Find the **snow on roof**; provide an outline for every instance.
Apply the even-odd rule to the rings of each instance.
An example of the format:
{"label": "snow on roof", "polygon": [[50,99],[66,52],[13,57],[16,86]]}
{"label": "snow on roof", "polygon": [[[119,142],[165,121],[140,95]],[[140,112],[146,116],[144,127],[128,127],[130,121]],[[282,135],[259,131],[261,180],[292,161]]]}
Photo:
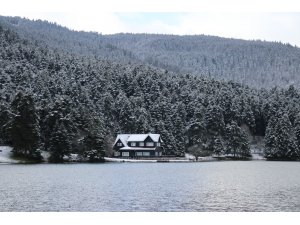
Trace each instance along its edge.
{"label": "snow on roof", "polygon": [[148,151],[149,150],[153,150],[154,152],[156,148],[151,148],[137,147],[123,147],[119,149],[122,150],[147,150]]}
{"label": "snow on roof", "polygon": [[150,134],[121,134],[117,135],[117,137],[114,143],[114,146],[119,139],[120,139],[124,146],[127,147],[128,147],[127,142],[135,142],[144,141],[149,135],[154,142],[158,142],[160,137],[160,134],[154,134],[148,133]]}
{"label": "snow on roof", "polygon": [[160,134],[149,134],[149,135],[154,142],[158,142],[160,137]]}
{"label": "snow on roof", "polygon": [[114,146],[119,139],[120,139],[123,144],[123,145],[128,147],[127,142],[128,137],[129,139],[130,134],[121,134],[117,135],[117,137],[114,143]]}
{"label": "snow on roof", "polygon": [[148,134],[131,134],[127,141],[129,142],[136,141],[136,142],[140,141],[144,141],[148,136]]}
{"label": "snow on roof", "polygon": [[150,134],[131,134],[129,138],[126,140],[129,142],[134,142],[145,141],[145,140],[149,135],[150,137],[154,142],[158,142],[160,135],[161,134],[154,134],[148,133]]}

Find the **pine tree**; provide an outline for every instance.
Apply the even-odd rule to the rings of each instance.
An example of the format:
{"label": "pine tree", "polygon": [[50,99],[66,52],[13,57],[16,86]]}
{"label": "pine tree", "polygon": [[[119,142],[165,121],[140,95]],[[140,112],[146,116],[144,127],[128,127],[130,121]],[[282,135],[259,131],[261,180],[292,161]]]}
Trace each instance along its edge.
{"label": "pine tree", "polygon": [[214,137],[212,140],[211,145],[210,147],[214,154],[219,155],[221,155],[225,153],[225,146],[221,137]]}
{"label": "pine tree", "polygon": [[297,143],[298,149],[300,149],[300,114],[299,112],[296,116],[295,120],[294,125],[295,134]]}
{"label": "pine tree", "polygon": [[105,156],[104,141],[105,134],[104,129],[104,123],[100,116],[97,117],[96,115],[90,115],[89,117],[86,131],[87,133],[83,139],[82,139],[80,144],[81,144],[80,154],[89,159],[90,162],[94,162],[103,161],[103,157]]}
{"label": "pine tree", "polygon": [[266,129],[265,140],[265,147],[264,154],[266,158],[276,158],[277,140],[277,125],[278,119],[275,117],[277,116],[274,116],[270,118]]}
{"label": "pine tree", "polygon": [[227,153],[233,154],[233,157],[246,157],[250,156],[250,150],[249,145],[246,134],[244,132],[237,124],[236,122],[231,122],[231,124],[229,124],[226,126],[227,146]]}
{"label": "pine tree", "polygon": [[63,123],[59,121],[56,121],[54,125],[51,133],[49,133],[50,139],[49,137],[49,142],[48,151],[50,152],[50,156],[49,160],[52,162],[63,162],[63,157],[65,156],[69,156],[69,155],[71,151],[71,142],[69,139],[68,132]]}
{"label": "pine tree", "polygon": [[10,138],[9,125],[10,125],[9,122],[11,120],[11,116],[12,116],[9,112],[9,111],[6,105],[2,104],[0,106],[0,142],[1,144],[5,144],[11,142]]}
{"label": "pine tree", "polygon": [[25,94],[25,96],[22,92],[18,92],[11,104],[12,112],[13,116],[10,122],[10,134],[12,142],[13,151],[16,156],[22,156],[37,160],[41,160],[41,155],[39,147],[39,136],[40,138],[39,130],[38,115],[37,115],[33,99],[31,95]]}
{"label": "pine tree", "polygon": [[104,141],[102,137],[97,135],[97,134],[90,133],[82,139],[83,146],[83,155],[88,158],[90,162],[94,162],[103,161],[103,158],[105,154],[104,147]]}
{"label": "pine tree", "polygon": [[253,112],[250,106],[247,101],[244,107],[242,114],[242,118],[244,123],[248,125],[251,131],[254,133],[255,129],[255,120]]}
{"label": "pine tree", "polygon": [[225,128],[224,119],[221,107],[220,107],[217,105],[209,105],[205,114],[205,118],[204,118],[206,126],[207,131],[212,135],[222,135],[224,131]]}
{"label": "pine tree", "polygon": [[293,129],[291,123],[287,114],[285,114],[280,118],[278,119],[277,130],[276,128],[277,134],[277,143],[278,153],[277,157],[285,159],[294,160],[298,158],[299,156],[299,150],[296,144],[296,137]]}
{"label": "pine tree", "polygon": [[289,119],[287,114],[283,112],[278,112],[274,117],[270,119],[266,130],[265,143],[266,150],[265,151],[265,158],[276,160],[276,159],[283,160],[295,160],[299,158],[299,149],[297,145],[297,137]]}

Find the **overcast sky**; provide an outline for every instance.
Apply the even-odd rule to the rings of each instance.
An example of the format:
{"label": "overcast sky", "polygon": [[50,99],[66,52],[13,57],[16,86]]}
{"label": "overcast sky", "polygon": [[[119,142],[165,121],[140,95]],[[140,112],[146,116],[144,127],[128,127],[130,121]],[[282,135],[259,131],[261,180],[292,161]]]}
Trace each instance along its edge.
{"label": "overcast sky", "polygon": [[[185,2],[184,6],[182,10],[191,12],[173,12],[181,8],[177,1],[163,0],[159,1],[155,0],[150,1],[151,4],[147,6],[147,1],[143,0],[144,6],[133,7],[121,4],[127,1],[117,2],[118,7],[113,6],[116,0],[110,0],[110,4],[104,5],[103,1],[86,0],[84,1],[69,1],[69,6],[67,1],[47,0],[11,0],[1,4],[0,11],[0,15],[13,16],[19,16],[34,19],[42,19],[57,23],[75,30],[94,31],[104,34],[108,34],[124,32],[139,33],[150,33],[177,34],[181,35],[188,34],[198,34],[215,35],[223,37],[248,39],[249,40],[257,39],[271,41],[279,41],[290,44],[300,46],[300,12],[289,12],[290,8],[285,8],[275,4],[276,0],[271,1],[271,5],[266,4],[265,8],[252,10],[256,0],[248,1],[252,4],[237,5],[241,8],[232,10],[228,4],[232,0],[222,1],[228,3],[224,5],[216,0],[210,0],[211,4],[206,4],[196,5],[201,9],[206,9],[199,12],[193,12],[195,1],[191,0],[179,1],[180,3]],[[164,4],[153,7],[154,2],[167,2],[174,3],[165,9],[172,8],[172,12],[162,12]],[[274,5],[278,7],[276,11],[280,9],[286,12],[274,12],[270,11]],[[140,11],[149,11],[143,13],[137,12],[127,12],[132,10]],[[160,12],[148,12],[156,9]],[[119,12],[110,12],[115,9]],[[219,7],[214,6],[217,2]],[[260,0],[258,4],[263,5]]]}

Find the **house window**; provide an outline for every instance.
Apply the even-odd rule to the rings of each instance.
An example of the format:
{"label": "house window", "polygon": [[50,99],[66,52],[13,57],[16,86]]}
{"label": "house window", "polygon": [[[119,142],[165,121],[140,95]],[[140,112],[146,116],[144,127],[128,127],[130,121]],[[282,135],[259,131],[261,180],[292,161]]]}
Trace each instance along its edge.
{"label": "house window", "polygon": [[149,147],[153,147],[154,145],[154,143],[152,142],[146,142],[146,146]]}
{"label": "house window", "polygon": [[142,152],[143,154],[143,156],[150,156],[150,152]]}
{"label": "house window", "polygon": [[122,152],[122,156],[125,157],[129,157],[129,152]]}
{"label": "house window", "polygon": [[114,156],[116,157],[120,156],[120,152],[114,152]]}
{"label": "house window", "polygon": [[158,148],[160,145],[161,147],[160,143],[157,143]]}
{"label": "house window", "polygon": [[144,142],[139,142],[139,146],[142,147],[144,146]]}
{"label": "house window", "polygon": [[136,156],[143,156],[143,152],[136,152]]}
{"label": "house window", "polygon": [[132,141],[131,146],[135,146],[134,147],[137,145],[135,144],[137,143],[133,142]]}
{"label": "house window", "polygon": [[117,146],[121,147],[122,145],[122,143],[117,143]]}

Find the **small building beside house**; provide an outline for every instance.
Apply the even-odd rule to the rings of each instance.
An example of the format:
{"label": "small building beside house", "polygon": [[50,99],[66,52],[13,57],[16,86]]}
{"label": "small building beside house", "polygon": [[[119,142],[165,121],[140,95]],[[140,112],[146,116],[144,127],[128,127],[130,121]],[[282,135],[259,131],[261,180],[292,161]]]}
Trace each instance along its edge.
{"label": "small building beside house", "polygon": [[131,158],[148,157],[157,157],[162,156],[163,149],[161,145],[162,145],[163,141],[161,139],[160,134],[154,134],[148,133],[150,134],[121,134],[117,135],[117,137],[114,143],[113,148],[115,151],[114,156],[117,157]]}

